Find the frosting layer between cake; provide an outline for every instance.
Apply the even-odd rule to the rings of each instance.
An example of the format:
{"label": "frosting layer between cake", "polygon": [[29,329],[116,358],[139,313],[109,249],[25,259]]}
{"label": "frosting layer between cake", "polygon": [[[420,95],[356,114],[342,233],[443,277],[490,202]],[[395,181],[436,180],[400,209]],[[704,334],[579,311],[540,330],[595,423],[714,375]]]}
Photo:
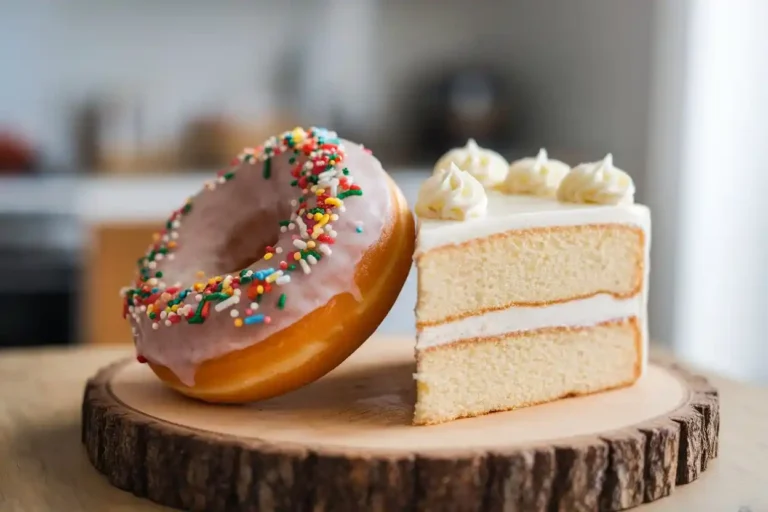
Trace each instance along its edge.
{"label": "frosting layer between cake", "polygon": [[642,294],[629,299],[618,299],[606,294],[600,294],[592,297],[540,307],[513,307],[438,325],[425,327],[420,330],[417,337],[417,350],[451,343],[468,339],[497,336],[514,332],[529,331],[553,326],[562,327],[590,327],[604,322],[634,317],[641,319],[645,308]]}

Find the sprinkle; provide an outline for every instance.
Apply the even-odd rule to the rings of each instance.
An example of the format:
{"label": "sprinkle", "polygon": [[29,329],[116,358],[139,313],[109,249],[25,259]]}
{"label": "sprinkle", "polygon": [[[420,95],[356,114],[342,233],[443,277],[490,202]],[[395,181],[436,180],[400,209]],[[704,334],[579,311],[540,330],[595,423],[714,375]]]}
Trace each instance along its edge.
{"label": "sprinkle", "polygon": [[263,294],[264,292],[264,287],[262,285],[258,285],[256,288],[257,293],[259,294]]}
{"label": "sprinkle", "polygon": [[310,264],[315,265],[318,261],[316,257],[313,255],[311,254],[307,256],[307,260]]}
{"label": "sprinkle", "polygon": [[277,254],[281,254],[283,251],[284,250],[280,247],[278,247],[275,249],[275,253]]}
{"label": "sprinkle", "polygon": [[297,261],[301,259],[301,253],[299,252],[295,252],[293,255],[293,259]]}
{"label": "sprinkle", "polygon": [[232,296],[218,303],[214,308],[218,313],[224,310],[237,304],[240,300],[238,296]]}
{"label": "sprinkle", "polygon": [[283,275],[275,281],[275,284],[282,286],[286,284],[290,283],[291,279],[290,275]]}
{"label": "sprinkle", "polygon": [[341,199],[343,199],[349,196],[362,196],[362,190],[350,189],[339,193],[337,197]]}
{"label": "sprinkle", "polygon": [[273,254],[271,253],[266,253],[264,257],[265,260],[270,260],[273,256]]}
{"label": "sprinkle", "polygon": [[198,303],[199,302],[202,300],[202,296],[201,294],[197,294],[196,296],[195,294],[195,299]]}
{"label": "sprinkle", "polygon": [[263,168],[263,175],[264,179],[269,179],[271,175],[271,158],[269,158],[264,161]]}
{"label": "sprinkle", "polygon": [[153,330],[155,330],[159,329],[159,323],[155,322],[153,322],[152,325]]}
{"label": "sprinkle", "polygon": [[301,266],[304,273],[305,274],[310,274],[311,270],[309,265],[306,260],[302,259],[298,261],[300,265]]}
{"label": "sprinkle", "polygon": [[169,327],[172,325],[172,322],[169,320],[165,320],[165,324],[168,328]]}
{"label": "sprinkle", "polygon": [[255,302],[252,302],[249,307],[252,310],[257,310],[259,308],[259,304]]}
{"label": "sprinkle", "polygon": [[269,275],[266,279],[266,283],[271,283],[283,275],[283,271],[278,271]]}
{"label": "sprinkle", "polygon": [[259,280],[263,280],[264,279],[275,271],[275,269],[271,268],[266,268],[268,269],[263,269],[256,272],[255,274],[255,278]]}
{"label": "sprinkle", "polygon": [[299,229],[302,234],[302,236],[306,236],[307,227],[303,220],[302,221],[301,217],[297,217],[296,222],[296,223],[299,227]]}
{"label": "sprinkle", "polygon": [[283,233],[287,232],[288,228],[285,226],[281,226],[280,229],[281,232]]}
{"label": "sprinkle", "polygon": [[243,325],[243,320],[239,318],[234,321],[235,328],[236,327],[242,327]]}
{"label": "sprinkle", "polygon": [[320,253],[321,251],[324,255],[329,256],[333,253],[331,249],[328,245],[324,244],[320,244],[319,247]]}
{"label": "sprinkle", "polygon": [[284,293],[280,295],[280,296],[277,303],[277,307],[282,310],[284,308],[286,300],[286,296]]}
{"label": "sprinkle", "polygon": [[307,243],[299,239],[297,239],[293,241],[293,245],[299,249],[303,250],[307,248]]}
{"label": "sprinkle", "polygon": [[252,315],[247,317],[243,320],[245,324],[246,325],[250,325],[255,324],[264,323],[265,319],[265,315],[261,314],[255,314],[257,315]]}
{"label": "sprinkle", "polygon": [[230,316],[234,318],[235,318],[239,316],[239,312],[237,309],[233,309],[232,311],[231,309]]}

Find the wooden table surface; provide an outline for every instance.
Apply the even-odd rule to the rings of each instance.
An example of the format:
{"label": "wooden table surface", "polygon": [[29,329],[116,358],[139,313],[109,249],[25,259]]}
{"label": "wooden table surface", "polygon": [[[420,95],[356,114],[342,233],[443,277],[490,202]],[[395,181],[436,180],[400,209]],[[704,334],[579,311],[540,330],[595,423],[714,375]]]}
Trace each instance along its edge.
{"label": "wooden table surface", "polygon": [[[153,511],[170,510],[114,488],[90,465],[80,441],[80,407],[85,381],[101,367],[118,358],[132,354],[131,349],[122,348],[39,349],[0,352],[0,512]],[[671,497],[634,509],[646,512],[669,511],[768,512],[768,389],[739,383],[709,374],[710,381],[721,391],[721,432],[719,456],[697,482],[677,488]]]}

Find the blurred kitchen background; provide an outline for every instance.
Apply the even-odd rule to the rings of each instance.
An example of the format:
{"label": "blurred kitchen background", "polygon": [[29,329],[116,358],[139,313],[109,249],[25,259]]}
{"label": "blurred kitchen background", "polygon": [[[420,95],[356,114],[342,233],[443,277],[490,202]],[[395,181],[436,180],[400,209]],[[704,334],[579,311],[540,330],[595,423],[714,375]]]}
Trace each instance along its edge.
{"label": "blurred kitchen background", "polygon": [[[324,125],[373,149],[412,201],[438,155],[472,136],[513,160],[545,146],[551,155],[574,164],[613,153],[616,163],[636,178],[638,201],[652,206],[654,224],[650,310],[652,337],[689,361],[740,378],[766,382],[768,295],[768,178],[764,152],[768,111],[768,3],[761,0],[316,0],[188,1],[4,0],[0,8],[0,346],[129,342],[130,333],[120,316],[119,287],[129,281],[137,255],[146,247],[149,233],[209,175],[245,146],[255,146],[269,135],[297,125]],[[415,290],[412,278],[381,332],[412,333]]]}

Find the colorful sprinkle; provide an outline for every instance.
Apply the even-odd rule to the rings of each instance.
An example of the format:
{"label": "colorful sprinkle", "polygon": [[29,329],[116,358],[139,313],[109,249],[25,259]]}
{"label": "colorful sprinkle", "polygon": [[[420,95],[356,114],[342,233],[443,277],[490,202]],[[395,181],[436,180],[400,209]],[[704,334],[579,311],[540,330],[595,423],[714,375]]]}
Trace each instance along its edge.
{"label": "colorful sprinkle", "polygon": [[283,308],[284,310],[286,299],[286,294],[284,293],[280,295],[280,296],[277,303],[277,307],[282,310]]}
{"label": "colorful sprinkle", "polygon": [[244,324],[246,325],[250,325],[255,324],[264,323],[265,319],[265,315],[263,314],[255,314],[257,315],[252,315],[247,317],[243,319]]}
{"label": "colorful sprinkle", "polygon": [[224,310],[233,306],[239,302],[239,297],[233,295],[227,299],[220,302],[214,307],[215,311],[220,312]]}
{"label": "colorful sprinkle", "polygon": [[[164,282],[163,261],[172,259],[178,246],[179,230],[185,218],[193,209],[193,198],[187,199],[181,208],[171,213],[163,229],[156,234],[145,256],[138,260],[139,276],[134,287],[122,290],[124,317],[130,315],[138,321],[143,313],[152,321],[152,329],[158,329],[161,323],[169,327],[184,320],[191,324],[204,323],[212,308],[216,312],[227,310],[239,302],[241,294],[253,301],[243,320],[238,309],[229,309],[236,326],[271,322],[271,317],[253,314],[263,296],[272,292],[273,285],[281,286],[291,282],[290,273],[300,266],[305,274],[311,273],[310,265],[316,265],[322,256],[331,256],[330,246],[338,235],[331,225],[345,210],[344,198],[363,195],[360,187],[354,183],[349,169],[343,166],[345,159],[344,149],[335,133],[319,128],[307,130],[298,128],[269,139],[256,149],[247,148],[212,180],[208,182],[202,194],[212,193],[219,185],[237,178],[239,172],[254,172],[242,165],[262,162],[262,178],[271,179],[272,159],[284,153],[289,153],[291,186],[297,187],[297,198],[290,201],[294,211],[289,218],[279,221],[280,232],[295,231],[294,248],[278,266],[254,272],[247,268],[234,275],[207,277],[202,269],[196,273],[197,282],[186,288],[179,283],[170,286]],[[268,261],[285,251],[282,247],[266,247],[263,258]],[[281,310],[287,299],[286,293],[281,293],[277,303]],[[362,223],[356,223],[356,232],[362,232]],[[307,159],[303,162],[298,159],[301,154]]]}

